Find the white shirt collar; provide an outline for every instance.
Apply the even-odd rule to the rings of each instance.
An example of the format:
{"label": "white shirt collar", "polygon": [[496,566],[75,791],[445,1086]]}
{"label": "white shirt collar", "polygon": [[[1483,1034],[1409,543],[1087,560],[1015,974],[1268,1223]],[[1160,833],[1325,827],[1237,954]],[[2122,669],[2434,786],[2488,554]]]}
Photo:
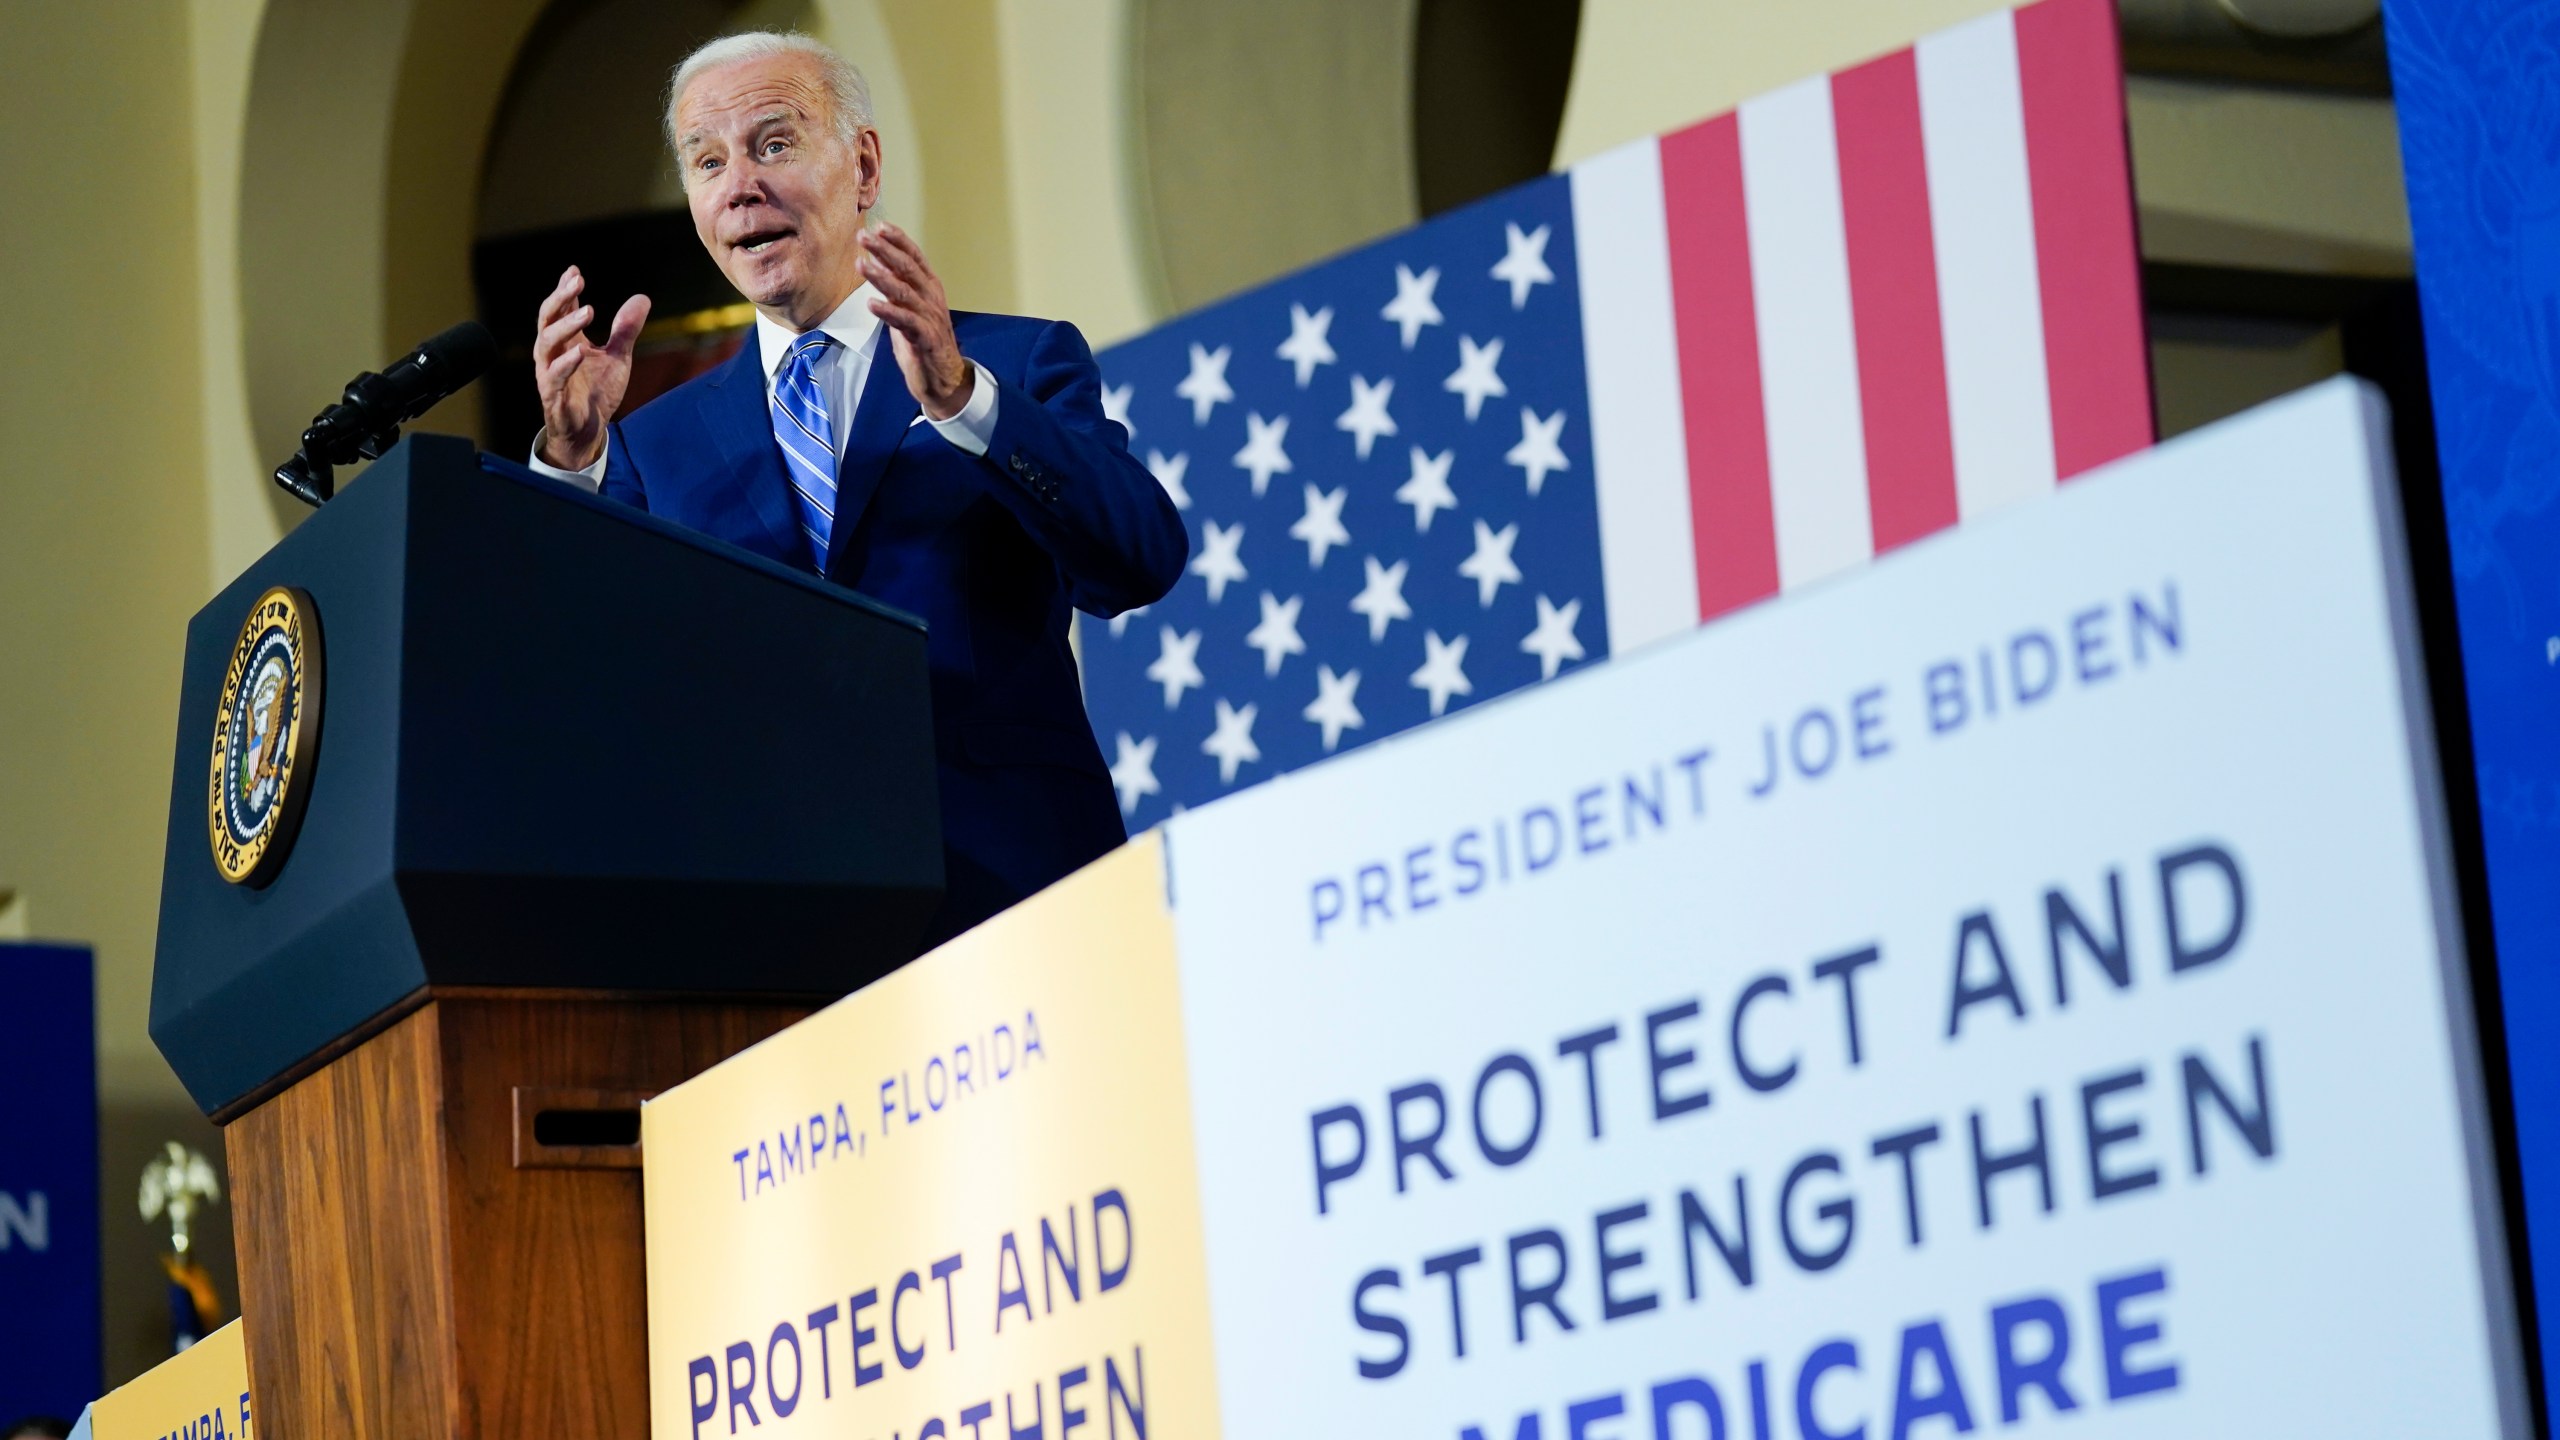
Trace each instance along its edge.
{"label": "white shirt collar", "polygon": [[[869,302],[880,293],[867,281],[851,293],[842,304],[817,327],[844,347],[847,354],[863,353],[874,342],[883,322],[869,309]],[[800,334],[758,312],[755,323],[764,377],[771,383]]]}

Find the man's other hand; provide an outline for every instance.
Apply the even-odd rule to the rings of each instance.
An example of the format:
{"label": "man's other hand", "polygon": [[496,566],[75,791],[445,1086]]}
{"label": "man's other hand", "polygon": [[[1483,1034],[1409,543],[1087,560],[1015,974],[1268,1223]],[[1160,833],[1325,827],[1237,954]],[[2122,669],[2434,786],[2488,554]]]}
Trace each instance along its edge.
{"label": "man's other hand", "polygon": [[644,295],[634,295],[619,308],[603,346],[592,344],[583,333],[594,317],[593,307],[580,302],[585,277],[572,265],[539,308],[533,358],[544,421],[540,459],[563,470],[577,471],[594,464],[604,450],[607,424],[619,408],[630,379],[634,349],[652,302]]}
{"label": "man's other hand", "polygon": [[885,224],[863,233],[860,272],[880,293],[869,307],[890,329],[895,356],[909,389],[929,419],[949,420],[967,406],[974,387],[974,371],[960,351],[942,286],[913,238],[895,226]]}

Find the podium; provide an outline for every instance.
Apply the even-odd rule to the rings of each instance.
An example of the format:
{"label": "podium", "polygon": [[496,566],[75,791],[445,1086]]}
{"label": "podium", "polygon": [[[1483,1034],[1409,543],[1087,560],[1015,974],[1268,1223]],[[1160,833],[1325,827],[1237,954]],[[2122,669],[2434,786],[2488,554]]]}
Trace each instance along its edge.
{"label": "podium", "polygon": [[296,1436],[640,1435],[648,1429],[637,1104],[909,958],[942,890],[942,866],[923,623],[810,576],[492,459],[457,438],[407,439],[198,612],[188,630],[151,1011],[152,1036],[196,1102],[224,1128],[259,1428]]}

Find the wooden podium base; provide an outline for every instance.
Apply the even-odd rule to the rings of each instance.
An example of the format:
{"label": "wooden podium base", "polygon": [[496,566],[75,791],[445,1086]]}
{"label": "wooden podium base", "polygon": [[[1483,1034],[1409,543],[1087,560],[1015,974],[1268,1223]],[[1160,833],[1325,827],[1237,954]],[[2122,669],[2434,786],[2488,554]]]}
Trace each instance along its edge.
{"label": "wooden podium base", "polygon": [[286,1436],[362,1440],[426,1437],[639,1436],[648,1432],[642,1194],[636,1126],[638,1100],[681,1081],[808,1014],[808,1006],[544,992],[429,989],[404,1013],[225,1120],[243,1315],[260,1431]]}

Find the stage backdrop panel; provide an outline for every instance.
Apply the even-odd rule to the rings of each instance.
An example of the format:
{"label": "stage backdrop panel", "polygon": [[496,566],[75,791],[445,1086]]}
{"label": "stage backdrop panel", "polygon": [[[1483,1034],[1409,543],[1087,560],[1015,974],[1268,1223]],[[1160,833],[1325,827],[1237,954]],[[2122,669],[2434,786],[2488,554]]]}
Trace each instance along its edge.
{"label": "stage backdrop panel", "polygon": [[1923,536],[2037,496],[2153,439],[2114,9],[2105,0],[2047,0],[1956,26],[1865,64],[1784,87],[1687,129],[1620,148],[1175,321],[1102,354],[1105,405],[1186,516],[1194,560],[1173,594],[1142,612],[1080,623],[1089,707],[1132,827],[1446,713],[1685,630],[1749,602],[1819,581]]}
{"label": "stage backdrop panel", "polygon": [[0,942],[0,1016],[7,1017],[7,1077],[0,1081],[0,1298],[0,1424],[25,1412],[76,1414],[102,1387],[99,1159],[92,953],[85,947]]}
{"label": "stage backdrop panel", "polygon": [[2522,1206],[2528,1218],[2548,1427],[2550,1386],[2560,1378],[2560,758],[2560,444],[2560,148],[2551,143],[2560,123],[2560,0],[2387,0],[2384,9],[2421,299],[2489,903],[2503,1005]]}
{"label": "stage backdrop panel", "polygon": [[651,1102],[643,1110],[653,1434],[869,1435],[1141,1434],[1216,1437],[1189,1103],[1160,842],[1143,838],[918,961]]}
{"label": "stage backdrop panel", "polygon": [[2527,1434],[2464,969],[2378,399],[2341,380],[2112,468],[2057,500],[1918,545],[1867,572],[1539,694],[1175,820],[1170,840],[1226,1434],[1571,1435],[1604,1415],[1627,1436],[1721,1412],[1732,1434],[1901,1434],[1918,1418],[2020,1434]]}

